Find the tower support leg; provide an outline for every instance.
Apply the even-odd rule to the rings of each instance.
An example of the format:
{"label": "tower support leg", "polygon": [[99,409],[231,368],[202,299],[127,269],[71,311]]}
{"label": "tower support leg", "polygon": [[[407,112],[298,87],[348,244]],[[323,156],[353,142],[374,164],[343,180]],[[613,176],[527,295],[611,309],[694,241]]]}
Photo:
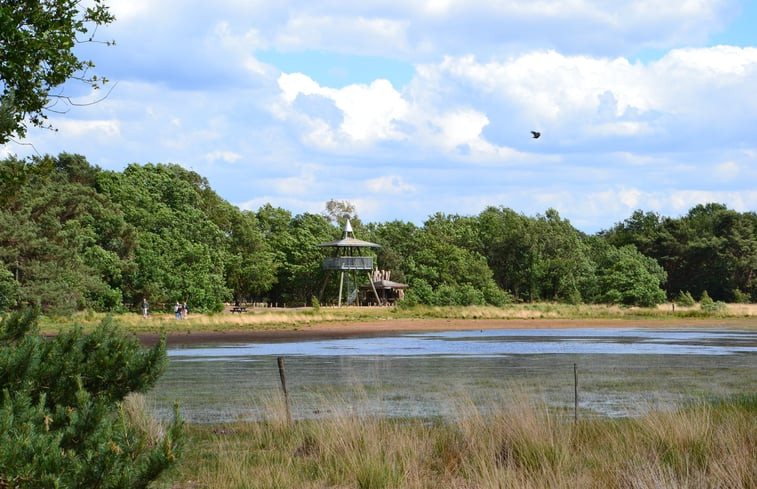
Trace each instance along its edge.
{"label": "tower support leg", "polygon": [[338,303],[338,307],[341,307],[342,300],[343,286],[344,278],[344,274],[343,270],[340,274],[339,294]]}
{"label": "tower support leg", "polygon": [[368,272],[369,283],[370,283],[373,292],[375,297],[376,297],[377,303],[378,305],[382,305],[381,299],[380,299],[374,284],[371,274],[371,272]]}

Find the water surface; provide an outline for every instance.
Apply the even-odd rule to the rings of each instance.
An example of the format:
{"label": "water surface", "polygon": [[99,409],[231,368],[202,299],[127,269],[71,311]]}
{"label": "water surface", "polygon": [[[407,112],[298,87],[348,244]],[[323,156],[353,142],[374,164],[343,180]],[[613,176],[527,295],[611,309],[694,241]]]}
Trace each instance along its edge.
{"label": "water surface", "polygon": [[178,401],[183,415],[191,422],[217,422],[265,417],[272,399],[280,398],[280,383],[276,359],[283,356],[293,415],[298,418],[327,416],[343,409],[363,415],[410,416],[448,415],[461,400],[485,407],[516,393],[527,393],[556,406],[572,407],[574,398],[574,364],[578,370],[580,408],[585,415],[634,415],[652,407],[668,407],[689,399],[757,391],[757,331],[706,329],[583,329],[577,328],[430,332],[344,338],[173,346],[169,351],[170,367],[149,397],[160,417],[168,414],[174,401]]}

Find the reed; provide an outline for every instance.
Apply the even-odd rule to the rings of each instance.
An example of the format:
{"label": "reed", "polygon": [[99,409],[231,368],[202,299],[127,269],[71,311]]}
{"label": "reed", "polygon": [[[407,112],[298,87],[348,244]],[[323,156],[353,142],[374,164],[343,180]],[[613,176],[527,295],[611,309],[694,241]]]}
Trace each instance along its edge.
{"label": "reed", "polygon": [[575,423],[569,413],[552,410],[543,403],[526,396],[517,396],[494,403],[485,409],[463,401],[454,409],[454,415],[440,419],[392,419],[374,416],[364,416],[338,406],[324,408],[330,411],[329,418],[286,423],[281,402],[272,408],[270,420],[252,423],[237,423],[221,426],[191,426],[185,458],[157,487],[168,488],[309,488],[410,489],[451,488],[455,489],[534,488],[736,488],[757,487],[757,413],[753,401],[734,400],[685,406],[673,411],[652,411],[639,418],[610,419],[606,418],[589,419]]}

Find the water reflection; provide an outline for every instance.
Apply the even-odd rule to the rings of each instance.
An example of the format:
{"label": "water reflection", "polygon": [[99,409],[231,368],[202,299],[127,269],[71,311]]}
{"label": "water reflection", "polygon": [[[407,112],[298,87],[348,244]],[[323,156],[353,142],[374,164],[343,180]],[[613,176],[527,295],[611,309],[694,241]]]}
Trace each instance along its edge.
{"label": "water reflection", "polygon": [[179,346],[169,350],[170,368],[150,396],[160,416],[169,412],[174,399],[179,401],[183,415],[192,422],[217,422],[238,419],[258,419],[264,415],[266,399],[278,396],[277,356],[285,357],[289,389],[296,418],[329,415],[324,405],[333,408],[338,404],[361,413],[394,416],[425,416],[446,414],[456,399],[464,398],[477,404],[491,402],[516,390],[539,396],[555,406],[573,405],[573,364],[578,366],[582,410],[610,415],[632,415],[652,404],[668,404],[693,397],[757,391],[757,332],[729,330],[566,329],[562,330],[496,330],[443,332],[281,342]]}

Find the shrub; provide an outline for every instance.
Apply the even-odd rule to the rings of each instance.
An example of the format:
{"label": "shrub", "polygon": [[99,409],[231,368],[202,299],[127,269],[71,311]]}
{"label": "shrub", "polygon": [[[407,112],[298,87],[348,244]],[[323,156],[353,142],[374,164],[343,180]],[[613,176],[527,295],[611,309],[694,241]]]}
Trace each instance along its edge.
{"label": "shrub", "polygon": [[727,304],[722,301],[713,301],[706,304],[701,304],[701,310],[708,312],[713,312],[715,313],[725,311],[727,308]]}
{"label": "shrub", "polygon": [[684,292],[679,290],[679,294],[675,300],[676,305],[683,307],[689,307],[694,306],[696,302],[689,291]]}
{"label": "shrub", "polygon": [[467,306],[472,305],[485,305],[486,301],[483,292],[474,287],[470,284],[462,284],[456,288],[456,301],[457,305]]}
{"label": "shrub", "polygon": [[702,311],[711,312],[720,312],[726,310],[727,306],[724,302],[720,301],[715,301],[711,298],[706,290],[704,290],[700,298],[700,307]]}
{"label": "shrub", "polygon": [[505,291],[495,284],[491,284],[483,289],[483,293],[487,304],[498,307],[503,307],[514,302],[513,296],[509,293]]}
{"label": "shrub", "polygon": [[447,306],[458,305],[457,291],[455,287],[447,284],[443,284],[438,286],[434,292],[434,299],[432,303],[433,305],[442,306]]}
{"label": "shrub", "polygon": [[37,310],[15,312],[0,324],[0,487],[37,488],[145,488],[176,460],[176,454],[181,444],[182,421],[176,412],[173,421],[160,437],[124,408],[124,400],[129,393],[145,391],[154,385],[167,363],[164,340],[149,350],[144,350],[135,338],[126,336],[107,318],[89,335],[84,335],[81,326],[47,340],[37,333]]}
{"label": "shrub", "polygon": [[751,298],[749,294],[743,292],[739,289],[738,288],[733,290],[733,301],[736,303],[744,304],[749,303],[751,302]]}
{"label": "shrub", "polygon": [[424,279],[416,279],[411,282],[410,287],[407,291],[404,299],[400,302],[404,306],[411,307],[420,304],[426,304],[430,305],[433,304],[434,298],[434,292],[431,286]]}

